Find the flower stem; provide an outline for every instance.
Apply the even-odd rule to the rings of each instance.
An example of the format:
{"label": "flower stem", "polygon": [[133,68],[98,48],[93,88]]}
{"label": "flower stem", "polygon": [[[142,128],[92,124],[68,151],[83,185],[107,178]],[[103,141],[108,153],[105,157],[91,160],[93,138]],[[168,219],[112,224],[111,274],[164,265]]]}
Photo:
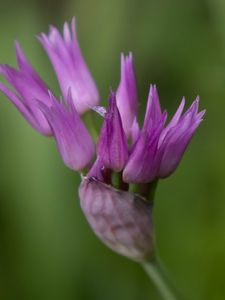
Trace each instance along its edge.
{"label": "flower stem", "polygon": [[160,267],[156,260],[154,260],[150,262],[147,261],[143,263],[142,264],[143,267],[147,274],[151,280],[153,282],[160,293],[162,297],[162,299],[167,300],[176,300],[178,299],[171,290],[170,284],[168,282]]}

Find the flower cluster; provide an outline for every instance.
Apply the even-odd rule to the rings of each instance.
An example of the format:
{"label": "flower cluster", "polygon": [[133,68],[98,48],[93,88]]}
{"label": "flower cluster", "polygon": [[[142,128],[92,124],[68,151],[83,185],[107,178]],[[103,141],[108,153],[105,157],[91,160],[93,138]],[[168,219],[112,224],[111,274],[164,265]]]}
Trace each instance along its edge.
{"label": "flower cluster", "polygon": [[[53,65],[61,90],[62,97],[58,99],[29,63],[17,41],[15,45],[18,70],[6,64],[0,64],[0,72],[5,78],[9,85],[0,82],[0,89],[16,107],[29,123],[41,134],[54,137],[64,163],[70,168],[76,171],[87,172],[82,181],[79,191],[82,208],[90,224],[98,236],[110,247],[120,253],[136,259],[141,259],[151,252],[152,246],[152,234],[151,207],[145,200],[146,193],[140,191],[139,195],[129,192],[129,187],[134,185],[143,187],[154,182],[160,178],[165,178],[174,172],[180,161],[189,142],[203,118],[205,111],[199,112],[199,101],[198,97],[184,113],[185,98],[183,99],[171,120],[167,122],[167,112],[161,109],[158,93],[155,85],[150,85],[144,122],[141,127],[138,120],[138,94],[133,62],[133,57],[131,53],[127,56],[121,55],[121,69],[120,82],[116,91],[110,92],[107,110],[99,105],[100,98],[97,87],[85,62],[79,46],[76,33],[75,18],[73,18],[71,24],[65,23],[62,35],[55,27],[51,26],[48,34],[42,33],[38,38]],[[103,123],[96,146],[92,137],[82,119],[82,114],[90,110],[103,117]]]}

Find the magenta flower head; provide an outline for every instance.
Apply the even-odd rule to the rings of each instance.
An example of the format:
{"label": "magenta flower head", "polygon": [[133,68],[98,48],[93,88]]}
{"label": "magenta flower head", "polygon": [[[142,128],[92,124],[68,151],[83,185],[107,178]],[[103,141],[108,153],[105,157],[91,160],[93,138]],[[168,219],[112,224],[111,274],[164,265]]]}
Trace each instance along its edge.
{"label": "magenta flower head", "polygon": [[[0,71],[13,89],[8,88],[5,84],[0,83],[0,89],[13,103],[33,127],[43,134],[47,135],[52,134],[55,140],[63,161],[71,169],[80,172],[82,180],[79,190],[80,201],[81,207],[92,229],[102,242],[115,251],[137,261],[145,260],[154,253],[154,228],[152,220],[154,193],[158,180],[169,176],[176,170],[190,141],[203,118],[205,111],[199,111],[199,101],[198,97],[184,113],[185,98],[181,103],[171,120],[167,123],[167,112],[162,110],[155,84],[150,86],[143,126],[140,126],[138,119],[138,95],[132,54],[121,56],[121,70],[120,81],[116,92],[111,91],[108,103],[108,108],[98,107],[99,97],[97,88],[84,60],[76,37],[75,22],[74,17],[70,26],[65,22],[63,35],[54,27],[50,27],[49,35],[42,34],[39,38],[52,63],[61,88],[63,100],[58,101],[51,91],[29,64],[18,43],[16,45],[16,52],[19,70],[6,65],[0,65]],[[92,137],[80,115],[87,110],[103,120],[99,136]],[[93,143],[97,138],[97,146]],[[91,128],[95,125],[88,123]]]}
{"label": "magenta flower head", "polygon": [[80,114],[90,109],[90,107],[97,105],[99,101],[99,96],[97,88],[83,57],[78,43],[75,25],[75,18],[73,18],[70,27],[67,21],[64,25],[63,35],[62,36],[55,27],[51,26],[48,35],[42,33],[39,39],[50,59],[55,70],[62,93],[65,99],[67,96],[69,88],[77,111]]}
{"label": "magenta flower head", "polygon": [[202,120],[205,111],[198,113],[199,99],[197,98],[186,112],[182,115],[183,107],[184,109],[185,100],[183,99],[177,111],[172,119],[167,126],[164,126],[167,116],[166,111],[162,114],[157,91],[156,86],[151,86],[150,88],[146,112],[143,128],[141,130],[138,138],[131,150],[131,153],[123,172],[123,178],[125,182],[132,183],[146,183],[151,182],[159,178],[165,178],[174,172],[177,167],[192,136]]}

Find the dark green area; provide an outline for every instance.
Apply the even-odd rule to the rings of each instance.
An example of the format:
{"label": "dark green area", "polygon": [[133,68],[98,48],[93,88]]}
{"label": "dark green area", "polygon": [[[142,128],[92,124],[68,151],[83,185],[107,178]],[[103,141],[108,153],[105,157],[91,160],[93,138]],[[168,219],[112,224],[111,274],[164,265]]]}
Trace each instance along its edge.
{"label": "dark green area", "polygon": [[[116,89],[119,79],[119,64],[121,51],[134,53],[140,96],[140,113],[144,112],[149,83],[157,83],[162,104],[172,115],[184,94],[189,105],[198,94],[201,98],[201,108],[207,108],[206,117],[187,151],[182,163],[174,175],[167,179],[159,182],[156,194],[154,217],[156,226],[158,251],[169,275],[179,291],[191,300],[225,300],[225,127],[224,123],[225,97],[225,2],[221,0],[139,0],[108,0],[52,1],[34,0],[8,1],[2,0],[0,12],[0,63],[15,64],[14,39],[18,39],[30,60],[50,86],[59,91],[50,63],[34,36],[42,31],[46,31],[50,22],[62,28],[63,20],[70,20],[74,14],[77,18],[78,34],[81,47],[101,92],[102,101],[106,100],[110,86]],[[28,125],[5,97],[0,94],[0,300],[86,300],[124,300],[161,299],[139,265],[115,254],[102,245],[92,233],[80,210],[77,189],[80,180],[79,175],[69,170],[63,165],[53,140],[41,136]]]}

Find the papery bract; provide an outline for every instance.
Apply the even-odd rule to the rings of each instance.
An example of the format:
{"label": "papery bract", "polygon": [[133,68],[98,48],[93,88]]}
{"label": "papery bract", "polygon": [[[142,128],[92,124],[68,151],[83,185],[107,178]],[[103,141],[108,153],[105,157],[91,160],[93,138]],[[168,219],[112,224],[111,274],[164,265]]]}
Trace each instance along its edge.
{"label": "papery bract", "polygon": [[90,225],[95,233],[101,240],[105,244],[113,250],[120,254],[128,257],[134,260],[141,261],[151,257],[153,250],[153,228],[151,210],[151,205],[142,198],[132,193],[118,190],[95,179],[91,178],[83,178],[82,182],[79,188],[80,203],[83,211]]}

